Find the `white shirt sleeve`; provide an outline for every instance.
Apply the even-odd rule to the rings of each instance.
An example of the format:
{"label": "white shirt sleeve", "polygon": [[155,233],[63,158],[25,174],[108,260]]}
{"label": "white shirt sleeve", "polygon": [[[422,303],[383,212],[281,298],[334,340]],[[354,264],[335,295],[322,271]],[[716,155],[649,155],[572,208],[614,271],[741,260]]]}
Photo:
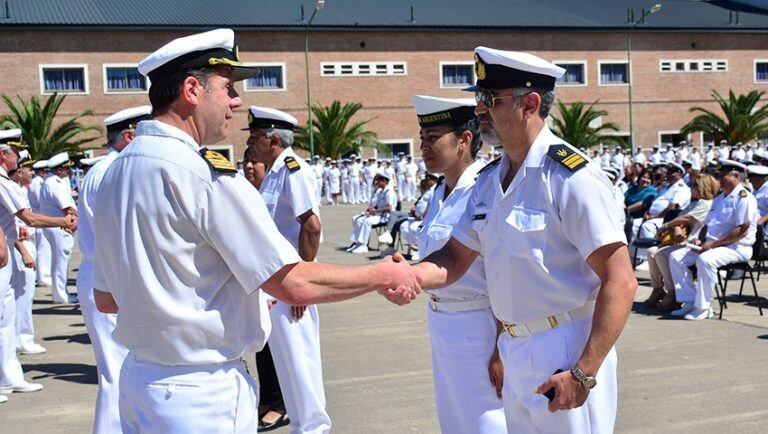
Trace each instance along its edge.
{"label": "white shirt sleeve", "polygon": [[56,202],[59,209],[63,210],[69,208],[76,208],[76,205],[72,197],[70,188],[68,188],[63,182],[61,185],[57,185],[56,188],[52,189],[52,193],[53,197]]}
{"label": "white shirt sleeve", "polygon": [[311,199],[315,198],[315,190],[313,185],[310,185],[308,179],[300,172],[294,173],[287,173],[283,189],[286,196],[289,200],[294,217],[298,217],[311,210],[318,215],[318,210]]}
{"label": "white shirt sleeve", "polygon": [[8,187],[4,185],[0,185],[0,206],[3,206],[9,213],[14,215],[21,210],[25,208],[22,199],[13,189]]}
{"label": "white shirt sleeve", "polygon": [[221,175],[201,193],[195,218],[202,237],[207,240],[227,264],[235,277],[248,294],[255,291],[267,280],[286,265],[300,262],[301,260],[296,250],[278,231],[260,194],[247,181],[244,177]]}
{"label": "white shirt sleeve", "polygon": [[[468,201],[464,212],[460,219],[454,226],[452,234],[452,237],[468,248],[475,251],[480,252],[481,248],[480,239],[477,232],[474,230],[475,212],[474,206],[477,193],[474,188]],[[486,220],[487,216],[479,215],[477,221],[480,222]]]}
{"label": "white shirt sleeve", "polygon": [[558,208],[563,230],[585,260],[600,247],[617,242],[627,243],[620,221],[620,210],[614,200],[607,180],[601,179],[598,174],[591,172],[591,168],[585,168],[565,178],[556,204]]}
{"label": "white shirt sleeve", "polygon": [[735,205],[732,217],[734,226],[740,226],[747,223],[750,223],[752,216],[757,214],[756,205],[756,200],[750,200],[749,194],[745,197],[739,197]]}

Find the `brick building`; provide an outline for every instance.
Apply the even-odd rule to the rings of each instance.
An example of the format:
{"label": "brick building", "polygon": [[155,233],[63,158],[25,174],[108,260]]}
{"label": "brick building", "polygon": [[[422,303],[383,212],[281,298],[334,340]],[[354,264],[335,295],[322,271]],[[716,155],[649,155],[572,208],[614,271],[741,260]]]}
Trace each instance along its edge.
{"label": "brick building", "polygon": [[[565,102],[599,100],[599,107],[609,111],[602,121],[620,125],[620,135],[629,136],[628,80],[632,87],[635,143],[642,146],[679,140],[679,128],[693,117],[688,111],[693,105],[716,109],[709,96],[711,91],[744,93],[753,90],[768,90],[768,12],[756,1],[663,2],[661,10],[640,20],[649,5],[638,0],[582,1],[424,0],[420,1],[328,0],[311,25],[309,71],[313,103],[360,102],[365,106],[359,118],[374,118],[369,127],[395,151],[418,152],[418,125],[411,106],[411,96],[418,93],[446,97],[472,97],[460,89],[473,79],[472,50],[477,45],[532,52],[567,68],[566,81],[556,88],[557,98]],[[69,94],[59,114],[67,117],[89,108],[96,112],[93,123],[124,107],[146,104],[148,83],[134,70],[140,59],[174,37],[218,27],[235,28],[244,62],[262,66],[262,75],[238,85],[245,104],[272,106],[307,120],[304,30],[315,3],[294,1],[125,0],[119,3],[103,0],[12,0],[0,2],[0,50],[6,59],[0,77],[0,93],[25,97],[50,94],[55,89]],[[234,158],[241,156],[247,134],[234,127],[246,125],[246,106],[238,110],[227,141],[218,147]],[[631,64],[627,63],[628,30],[636,21],[631,40]],[[687,138],[697,144],[708,139],[700,135]]]}

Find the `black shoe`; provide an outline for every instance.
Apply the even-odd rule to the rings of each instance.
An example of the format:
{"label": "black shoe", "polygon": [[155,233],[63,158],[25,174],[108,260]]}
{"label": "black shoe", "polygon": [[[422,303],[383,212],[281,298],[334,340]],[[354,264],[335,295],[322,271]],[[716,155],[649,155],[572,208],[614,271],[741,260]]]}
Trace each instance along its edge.
{"label": "black shoe", "polygon": [[271,423],[266,423],[259,419],[258,426],[258,432],[263,432],[270,431],[289,424],[291,420],[287,416],[287,414],[283,414],[280,418],[275,421]]}

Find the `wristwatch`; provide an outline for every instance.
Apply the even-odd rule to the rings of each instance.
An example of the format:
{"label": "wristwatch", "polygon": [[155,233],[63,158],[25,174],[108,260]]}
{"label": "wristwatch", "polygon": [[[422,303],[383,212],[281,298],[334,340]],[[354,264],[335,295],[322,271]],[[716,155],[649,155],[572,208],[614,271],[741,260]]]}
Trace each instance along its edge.
{"label": "wristwatch", "polygon": [[570,371],[573,377],[586,389],[590,390],[596,386],[596,381],[594,377],[588,376],[577,366],[572,367]]}

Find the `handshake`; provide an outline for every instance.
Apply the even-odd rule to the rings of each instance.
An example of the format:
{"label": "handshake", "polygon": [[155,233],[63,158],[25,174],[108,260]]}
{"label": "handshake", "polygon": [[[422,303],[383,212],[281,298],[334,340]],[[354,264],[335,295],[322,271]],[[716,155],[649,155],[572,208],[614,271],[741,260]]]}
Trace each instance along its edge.
{"label": "handshake", "polygon": [[421,292],[421,279],[416,269],[409,264],[401,254],[398,252],[393,255],[385,257],[376,267],[380,269],[386,283],[376,291],[391,302],[398,305],[403,305],[408,304],[415,299],[417,295]]}

